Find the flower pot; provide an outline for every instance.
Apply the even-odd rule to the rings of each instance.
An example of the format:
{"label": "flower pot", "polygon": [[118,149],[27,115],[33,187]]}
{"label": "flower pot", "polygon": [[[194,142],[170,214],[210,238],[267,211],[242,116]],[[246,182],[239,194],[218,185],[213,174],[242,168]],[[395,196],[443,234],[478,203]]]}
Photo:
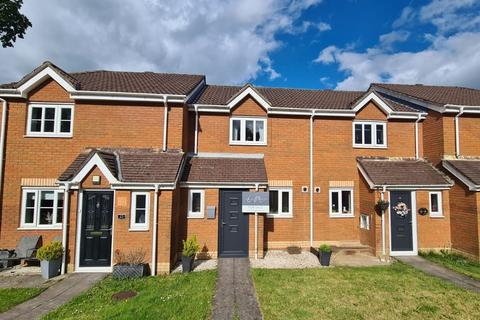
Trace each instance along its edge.
{"label": "flower pot", "polygon": [[146,266],[143,264],[134,265],[122,264],[123,265],[118,264],[113,266],[112,274],[113,278],[118,279],[135,278],[139,278],[144,276],[146,272]]}
{"label": "flower pot", "polygon": [[62,264],[61,259],[56,259],[58,260],[50,260],[52,261],[42,260],[40,261],[41,271],[42,277],[45,279],[50,279],[60,274],[61,262]]}
{"label": "flower pot", "polygon": [[188,272],[192,271],[193,268],[194,258],[193,256],[186,256],[182,255],[182,270],[184,273],[188,273]]}
{"label": "flower pot", "polygon": [[329,252],[323,252],[321,251],[319,256],[320,264],[323,266],[328,266],[330,265],[330,261],[332,253],[331,251]]}

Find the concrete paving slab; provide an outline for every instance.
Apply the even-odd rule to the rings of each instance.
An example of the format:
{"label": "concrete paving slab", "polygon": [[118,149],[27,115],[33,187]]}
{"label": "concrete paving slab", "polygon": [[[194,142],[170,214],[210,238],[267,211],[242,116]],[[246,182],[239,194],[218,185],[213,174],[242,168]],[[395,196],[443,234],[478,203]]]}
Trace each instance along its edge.
{"label": "concrete paving slab", "polygon": [[467,276],[458,273],[439,265],[429,261],[419,256],[407,256],[403,257],[396,257],[396,259],[404,263],[412,266],[428,274],[442,279],[450,282],[462,288],[476,292],[480,292],[480,281],[475,280]]}

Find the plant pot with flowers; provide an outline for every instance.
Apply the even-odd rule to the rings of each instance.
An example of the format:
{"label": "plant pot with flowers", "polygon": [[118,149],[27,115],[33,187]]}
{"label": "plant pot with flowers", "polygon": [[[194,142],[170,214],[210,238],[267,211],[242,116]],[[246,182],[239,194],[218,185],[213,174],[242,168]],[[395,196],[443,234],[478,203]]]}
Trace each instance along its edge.
{"label": "plant pot with flowers", "polygon": [[135,249],[125,253],[117,249],[115,252],[115,264],[113,267],[112,277],[117,279],[136,278],[142,277],[146,275],[147,267],[146,269],[145,254],[146,256],[145,250],[141,249]]}
{"label": "plant pot with flowers", "polygon": [[49,279],[59,275],[61,267],[62,261],[62,257],[64,253],[64,249],[60,241],[53,241],[51,244],[45,245],[38,249],[36,256],[40,261],[41,271],[42,277],[45,279]]}
{"label": "plant pot with flowers", "polygon": [[319,256],[320,264],[323,266],[329,266],[332,253],[332,250],[330,246],[326,244],[322,244],[319,248]]}
{"label": "plant pot with flowers", "polygon": [[194,260],[196,255],[200,249],[200,247],[197,241],[197,239],[195,235],[186,240],[183,240],[182,262],[182,271],[185,273],[192,271],[193,267]]}
{"label": "plant pot with flowers", "polygon": [[383,214],[385,210],[387,210],[389,206],[389,202],[381,199],[382,200],[378,200],[375,206],[375,208],[378,214],[382,215]]}

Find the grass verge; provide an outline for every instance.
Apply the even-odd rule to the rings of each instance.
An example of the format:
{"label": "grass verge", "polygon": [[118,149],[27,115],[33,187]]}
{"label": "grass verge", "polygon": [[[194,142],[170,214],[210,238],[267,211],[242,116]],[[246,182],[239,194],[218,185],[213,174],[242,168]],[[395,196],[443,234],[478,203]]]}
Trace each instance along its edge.
{"label": "grass verge", "polygon": [[[172,319],[209,319],[216,280],[216,271],[205,271],[186,274],[177,274],[128,280],[116,280],[109,277],[102,281],[82,295],[44,317],[44,319]],[[122,301],[113,301],[112,295],[121,291],[131,291],[136,291],[139,295]]]}
{"label": "grass verge", "polygon": [[4,312],[21,303],[30,299],[31,299],[41,293],[45,289],[41,288],[0,288],[0,313]]}
{"label": "grass verge", "polygon": [[419,254],[426,259],[433,262],[441,265],[447,268],[470,277],[477,280],[480,280],[480,263],[470,260],[459,254],[454,253],[443,250],[439,252],[430,251],[426,252],[420,252]]}
{"label": "grass verge", "polygon": [[343,267],[319,269],[281,270],[254,269],[253,274],[256,290],[265,319],[406,319],[480,319],[480,295],[460,289],[439,279],[434,278],[401,263],[396,263],[391,266],[379,267],[351,268]]}

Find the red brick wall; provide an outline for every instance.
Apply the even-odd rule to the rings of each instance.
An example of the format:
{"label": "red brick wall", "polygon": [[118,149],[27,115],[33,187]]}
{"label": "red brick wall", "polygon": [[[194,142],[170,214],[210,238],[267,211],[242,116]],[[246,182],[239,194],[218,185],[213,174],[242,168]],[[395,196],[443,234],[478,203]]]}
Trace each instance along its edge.
{"label": "red brick wall", "polygon": [[[450,226],[450,210],[449,191],[442,191],[442,208],[444,217],[432,217],[428,214],[424,216],[417,214],[417,219],[418,249],[443,249],[451,247]],[[416,191],[417,207],[417,212],[418,214],[418,209],[423,207],[429,209],[429,191]]]}
{"label": "red brick wall", "polygon": [[479,137],[480,127],[480,117],[473,115],[462,115],[459,119],[459,125],[460,151],[461,155],[466,156],[480,156],[480,141]]}
{"label": "red brick wall", "polygon": [[433,111],[429,111],[427,116],[423,123],[423,129],[424,133],[423,138],[424,146],[423,150],[426,158],[435,165],[439,163],[443,156],[444,152],[443,148],[444,144],[443,123],[443,119],[441,114]]}

